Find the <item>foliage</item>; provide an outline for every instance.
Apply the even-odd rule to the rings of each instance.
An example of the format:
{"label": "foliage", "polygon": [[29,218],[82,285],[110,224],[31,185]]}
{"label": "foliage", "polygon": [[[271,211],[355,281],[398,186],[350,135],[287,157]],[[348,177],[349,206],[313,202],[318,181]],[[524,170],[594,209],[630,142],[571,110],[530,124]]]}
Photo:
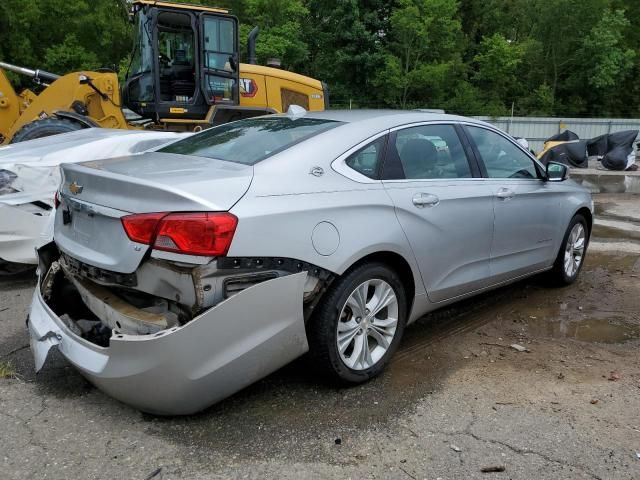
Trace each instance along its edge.
{"label": "foliage", "polygon": [[[328,82],[334,104],[366,107],[441,108],[463,114],[500,114],[539,115],[640,116],[640,31],[630,23],[637,10],[637,0],[187,0],[191,2],[230,7],[240,20],[241,58],[246,61],[246,36],[252,27],[260,26],[257,48],[258,62],[277,57],[284,67]],[[59,73],[116,65],[127,66],[132,39],[132,28],[125,18],[122,0],[1,0],[0,5],[0,60]],[[29,85],[28,79],[20,78],[21,86]]]}

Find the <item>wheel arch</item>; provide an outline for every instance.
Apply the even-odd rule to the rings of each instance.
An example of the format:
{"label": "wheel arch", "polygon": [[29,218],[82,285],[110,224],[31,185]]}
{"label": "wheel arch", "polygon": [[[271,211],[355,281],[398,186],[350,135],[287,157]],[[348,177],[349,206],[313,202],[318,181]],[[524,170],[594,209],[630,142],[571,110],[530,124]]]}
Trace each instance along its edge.
{"label": "wheel arch", "polygon": [[414,273],[409,262],[400,254],[392,251],[384,250],[370,253],[359,259],[349,266],[342,274],[343,275],[357,267],[366,263],[373,263],[377,262],[385,264],[396,272],[399,276],[405,288],[405,292],[407,301],[407,316],[411,314],[416,291],[416,281]]}
{"label": "wheel arch", "polygon": [[585,219],[587,222],[587,226],[589,230],[589,237],[590,235],[592,230],[593,224],[593,215],[590,209],[584,206],[580,208],[574,213],[574,217],[576,215],[582,215]]}

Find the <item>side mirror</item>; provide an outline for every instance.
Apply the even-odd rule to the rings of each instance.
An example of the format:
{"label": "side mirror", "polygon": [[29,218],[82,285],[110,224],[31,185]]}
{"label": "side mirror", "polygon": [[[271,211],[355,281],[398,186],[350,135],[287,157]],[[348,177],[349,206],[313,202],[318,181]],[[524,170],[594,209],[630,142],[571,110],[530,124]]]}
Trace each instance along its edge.
{"label": "side mirror", "polygon": [[565,180],[568,176],[569,171],[568,166],[557,162],[550,161],[546,166],[546,173],[547,181],[554,182],[560,182]]}

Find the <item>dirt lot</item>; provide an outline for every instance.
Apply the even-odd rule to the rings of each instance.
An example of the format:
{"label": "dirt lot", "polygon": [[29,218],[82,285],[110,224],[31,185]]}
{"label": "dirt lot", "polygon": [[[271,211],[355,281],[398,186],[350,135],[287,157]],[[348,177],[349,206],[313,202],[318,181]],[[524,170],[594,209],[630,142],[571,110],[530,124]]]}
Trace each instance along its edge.
{"label": "dirt lot", "polygon": [[[541,279],[532,279],[479,297],[424,318],[408,329],[402,346],[387,373],[366,385],[345,390],[309,378],[304,358],[199,415],[182,418],[159,418],[142,414],[103,395],[84,380],[58,355],[35,377],[24,323],[34,282],[28,277],[0,281],[0,366],[9,364],[14,378],[0,379],[0,478],[174,479],[193,478],[286,478],[482,479],[640,478],[640,205],[640,196],[604,195],[597,196],[599,219],[592,248],[579,282],[565,289],[547,289]],[[521,345],[528,350],[520,353],[509,345]],[[482,473],[489,466],[505,472]]]}

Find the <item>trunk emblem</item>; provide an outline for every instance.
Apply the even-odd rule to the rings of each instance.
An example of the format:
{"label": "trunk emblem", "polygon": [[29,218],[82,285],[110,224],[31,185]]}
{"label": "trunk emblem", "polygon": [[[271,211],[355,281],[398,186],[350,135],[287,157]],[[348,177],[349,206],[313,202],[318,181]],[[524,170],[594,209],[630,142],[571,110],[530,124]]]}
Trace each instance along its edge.
{"label": "trunk emblem", "polygon": [[78,182],[74,181],[69,185],[69,191],[73,194],[75,195],[80,194],[83,190],[83,186],[76,183]]}

